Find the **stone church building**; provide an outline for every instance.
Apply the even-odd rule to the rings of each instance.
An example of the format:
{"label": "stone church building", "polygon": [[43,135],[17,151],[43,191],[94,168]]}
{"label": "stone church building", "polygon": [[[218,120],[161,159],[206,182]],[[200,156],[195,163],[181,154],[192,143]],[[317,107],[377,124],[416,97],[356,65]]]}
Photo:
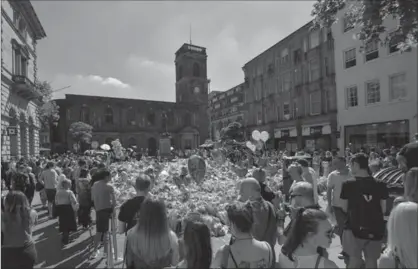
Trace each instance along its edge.
{"label": "stone church building", "polygon": [[170,133],[172,146],[177,149],[189,149],[196,148],[208,138],[209,134],[208,105],[208,87],[209,81],[207,77],[207,56],[205,48],[185,43],[175,54],[176,82],[176,102],[169,102],[153,101],[105,97],[67,94],[65,98],[56,101],[60,108],[60,119],[58,124],[51,132],[51,142],[53,152],[62,152],[66,150],[72,150],[74,143],[69,132],[69,127],[74,122],[81,121],[93,125],[93,135],[92,142],[96,140],[99,144],[108,143],[118,138],[124,147],[135,146],[139,149],[148,149],[150,154],[154,154],[159,147],[159,140],[164,133]]}

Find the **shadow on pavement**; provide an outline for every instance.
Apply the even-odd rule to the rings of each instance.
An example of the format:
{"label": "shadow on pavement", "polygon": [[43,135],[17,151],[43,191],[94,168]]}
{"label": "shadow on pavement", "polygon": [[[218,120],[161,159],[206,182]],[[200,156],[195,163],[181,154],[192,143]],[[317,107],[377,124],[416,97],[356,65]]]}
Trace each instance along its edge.
{"label": "shadow on pavement", "polygon": [[89,251],[89,246],[92,242],[92,238],[83,236],[83,238],[74,238],[81,234],[76,232],[73,236],[74,240],[70,244],[65,247],[62,246],[60,234],[54,225],[49,225],[37,231],[43,234],[35,242],[38,255],[37,264],[44,268],[52,265],[55,268],[73,268],[78,267],[82,263],[86,265],[81,268],[90,268],[87,264],[90,252]]}

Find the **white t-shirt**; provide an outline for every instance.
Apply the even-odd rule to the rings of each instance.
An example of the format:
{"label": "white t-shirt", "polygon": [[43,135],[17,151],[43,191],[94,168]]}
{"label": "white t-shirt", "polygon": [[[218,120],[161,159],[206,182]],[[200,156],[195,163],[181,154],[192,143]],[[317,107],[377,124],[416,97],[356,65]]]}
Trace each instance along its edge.
{"label": "white t-shirt", "polygon": [[340,172],[336,170],[329,174],[327,181],[327,187],[328,189],[332,189],[332,201],[331,199],[332,206],[339,207],[343,208],[345,204],[340,197],[341,192],[343,183],[348,180],[351,176],[350,173],[349,173],[345,175],[341,174]]}

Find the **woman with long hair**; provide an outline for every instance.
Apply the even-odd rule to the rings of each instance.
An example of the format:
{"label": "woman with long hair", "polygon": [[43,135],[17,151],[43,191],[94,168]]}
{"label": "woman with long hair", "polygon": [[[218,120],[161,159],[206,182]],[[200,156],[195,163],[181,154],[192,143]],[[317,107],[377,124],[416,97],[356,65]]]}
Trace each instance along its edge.
{"label": "woman with long hair", "polygon": [[203,220],[198,217],[194,219],[190,218],[185,220],[185,227],[183,237],[185,257],[177,266],[176,268],[197,268],[206,269],[210,268],[212,260],[212,255],[211,236],[210,231],[208,227],[203,221]]}
{"label": "woman with long hair", "polygon": [[143,201],[136,226],[128,231],[126,251],[126,264],[128,269],[141,268],[160,268],[169,267],[178,263],[178,240],[176,234],[170,230],[167,217],[167,213],[165,205],[163,201],[149,197]]}
{"label": "woman with long hair", "polygon": [[325,212],[315,209],[307,209],[301,208],[298,211],[293,224],[280,253],[279,258],[279,268],[338,268],[334,262],[320,255],[317,250],[320,247],[325,249],[329,248],[332,242],[333,234],[333,228]]}
{"label": "woman with long hair", "polygon": [[4,268],[33,268],[37,257],[37,254],[34,242],[32,238],[32,229],[36,222],[37,216],[36,212],[30,208],[28,201],[23,192],[11,190],[6,196],[4,203],[4,212],[2,212],[1,221],[2,223],[1,228],[4,235],[4,240],[2,248],[1,267]]}
{"label": "woman with long hair", "polygon": [[275,264],[274,251],[268,242],[255,240],[251,233],[254,222],[252,207],[250,202],[245,203],[237,202],[235,204],[229,205],[226,209],[231,233],[233,238],[229,245],[225,245],[217,251],[212,267],[215,268],[273,268]]}
{"label": "woman with long hair", "polygon": [[418,217],[418,204],[413,202],[403,202],[396,206],[392,211],[389,218],[387,227],[388,229],[388,243],[386,251],[380,258],[378,264],[378,268],[393,268],[397,269],[418,268],[417,256],[418,250],[418,243],[416,239],[418,235],[417,233]]}

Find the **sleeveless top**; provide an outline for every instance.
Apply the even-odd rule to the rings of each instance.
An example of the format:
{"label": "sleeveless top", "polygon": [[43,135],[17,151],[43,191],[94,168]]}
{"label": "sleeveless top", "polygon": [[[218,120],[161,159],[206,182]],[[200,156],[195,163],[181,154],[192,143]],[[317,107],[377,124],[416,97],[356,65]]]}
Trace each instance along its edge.
{"label": "sleeveless top", "polygon": [[130,265],[126,268],[131,269],[160,269],[171,266],[173,252],[170,248],[170,250],[167,254],[167,255],[160,259],[152,262],[151,264],[146,263],[139,255],[134,255],[133,260],[133,264]]}
{"label": "sleeveless top", "polygon": [[[230,256],[232,260],[234,265],[234,268],[240,268],[231,250],[231,246],[230,245],[226,245],[223,250],[223,253],[221,263],[221,269],[227,269],[228,267],[228,262]],[[271,254],[274,250],[273,250],[268,242],[264,242],[267,246],[269,250],[268,263],[273,263],[272,259]],[[272,264],[268,264],[266,267],[258,265],[254,268],[272,268]],[[251,268],[251,262],[247,262],[245,263],[250,263],[243,268]]]}

